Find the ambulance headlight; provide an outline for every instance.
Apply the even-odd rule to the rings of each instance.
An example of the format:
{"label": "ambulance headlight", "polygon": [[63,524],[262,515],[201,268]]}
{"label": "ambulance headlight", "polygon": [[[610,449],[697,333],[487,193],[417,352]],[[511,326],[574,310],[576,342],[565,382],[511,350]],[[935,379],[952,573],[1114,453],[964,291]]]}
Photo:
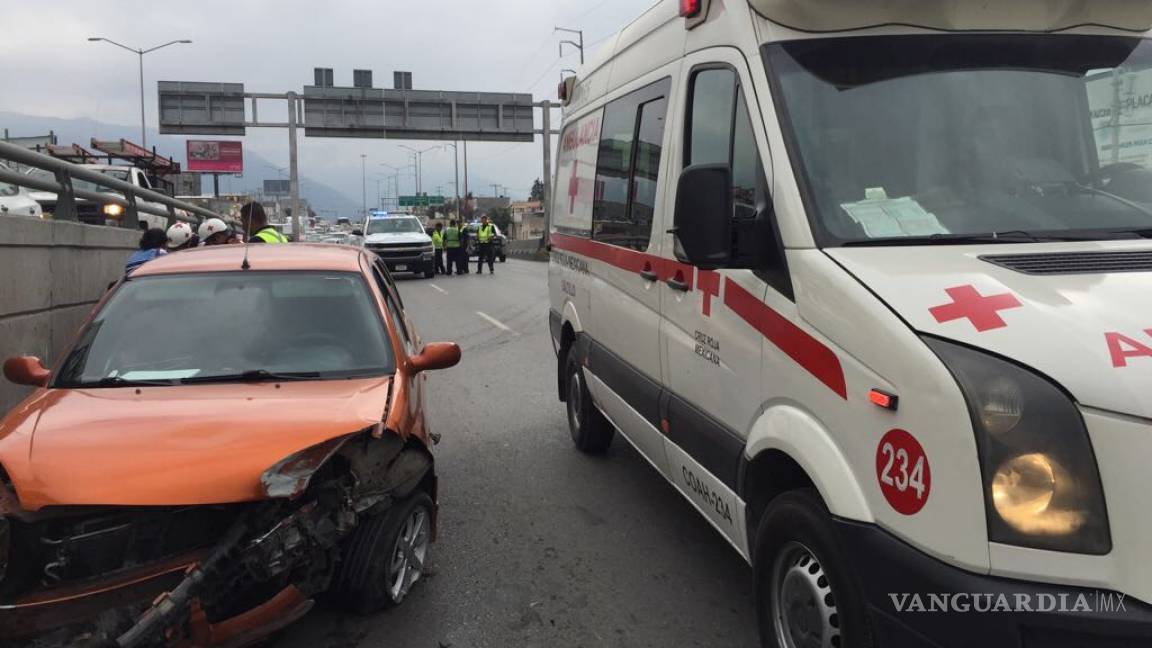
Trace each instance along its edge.
{"label": "ambulance headlight", "polygon": [[1103,555],[1111,551],[1111,539],[1102,485],[1091,442],[1080,412],[1069,395],[1045,377],[999,357],[939,339],[926,337],[926,342],[954,374],[966,398],[976,436],[984,488],[989,541],[1044,550]]}

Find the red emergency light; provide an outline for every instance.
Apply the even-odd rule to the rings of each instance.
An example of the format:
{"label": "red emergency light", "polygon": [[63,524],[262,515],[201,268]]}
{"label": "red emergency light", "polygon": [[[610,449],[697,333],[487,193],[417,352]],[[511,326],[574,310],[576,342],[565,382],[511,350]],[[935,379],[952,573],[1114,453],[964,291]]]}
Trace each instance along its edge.
{"label": "red emergency light", "polygon": [[698,16],[702,10],[703,0],[680,0],[680,17],[693,18]]}

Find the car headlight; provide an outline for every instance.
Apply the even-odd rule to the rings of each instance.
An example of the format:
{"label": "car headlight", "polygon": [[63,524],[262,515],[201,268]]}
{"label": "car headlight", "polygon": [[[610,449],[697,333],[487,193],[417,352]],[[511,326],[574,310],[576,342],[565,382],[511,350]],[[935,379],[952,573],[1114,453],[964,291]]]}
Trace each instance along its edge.
{"label": "car headlight", "polygon": [[112,203],[104,205],[103,210],[104,215],[113,218],[118,218],[124,214],[124,207],[115,203]]}
{"label": "car headlight", "polygon": [[1032,548],[1103,556],[1111,551],[1111,539],[1103,489],[1091,442],[1081,414],[1069,395],[1046,378],[1006,360],[950,342],[926,337],[925,341],[956,377],[968,403],[980,455],[990,541]]}

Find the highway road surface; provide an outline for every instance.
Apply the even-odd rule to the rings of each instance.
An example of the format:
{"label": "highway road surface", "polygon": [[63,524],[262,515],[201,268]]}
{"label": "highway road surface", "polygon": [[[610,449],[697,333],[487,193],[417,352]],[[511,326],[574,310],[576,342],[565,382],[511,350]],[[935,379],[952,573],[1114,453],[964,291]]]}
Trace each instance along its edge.
{"label": "highway road surface", "polygon": [[571,447],[563,405],[556,399],[555,360],[548,334],[547,264],[509,259],[495,274],[421,280],[398,279],[406,306],[425,342],[447,340],[459,342],[465,354],[460,367],[430,376],[428,410],[432,429],[444,435],[437,452],[441,507],[440,535],[429,560],[434,573],[418,584],[401,608],[369,617],[347,615],[323,604],[277,639],[277,648],[410,647],[414,648],[545,647],[748,647],[757,645],[750,570],[732,548],[619,435],[606,458],[586,457]]}

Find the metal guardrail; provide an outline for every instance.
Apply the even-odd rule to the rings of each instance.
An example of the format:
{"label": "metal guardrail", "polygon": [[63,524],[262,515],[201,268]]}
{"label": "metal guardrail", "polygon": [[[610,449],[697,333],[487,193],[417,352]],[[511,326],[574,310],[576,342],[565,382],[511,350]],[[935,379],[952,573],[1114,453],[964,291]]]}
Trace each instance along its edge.
{"label": "metal guardrail", "polygon": [[[22,165],[52,172],[56,181],[36,178],[0,167],[0,182],[13,184],[57,194],[57,201],[53,213],[53,220],[77,221],[76,199],[81,199],[102,205],[116,204],[126,209],[120,222],[123,227],[138,229],[139,214],[144,213],[167,218],[170,225],[178,221],[197,223],[206,218],[219,218],[229,222],[233,219],[207,209],[175,199],[165,194],[142,188],[99,172],[12,144],[0,142],[0,161],[6,160]],[[84,180],[106,188],[121,192],[124,196],[73,188],[72,178]],[[163,205],[164,209],[146,204],[138,204],[139,199]]]}

